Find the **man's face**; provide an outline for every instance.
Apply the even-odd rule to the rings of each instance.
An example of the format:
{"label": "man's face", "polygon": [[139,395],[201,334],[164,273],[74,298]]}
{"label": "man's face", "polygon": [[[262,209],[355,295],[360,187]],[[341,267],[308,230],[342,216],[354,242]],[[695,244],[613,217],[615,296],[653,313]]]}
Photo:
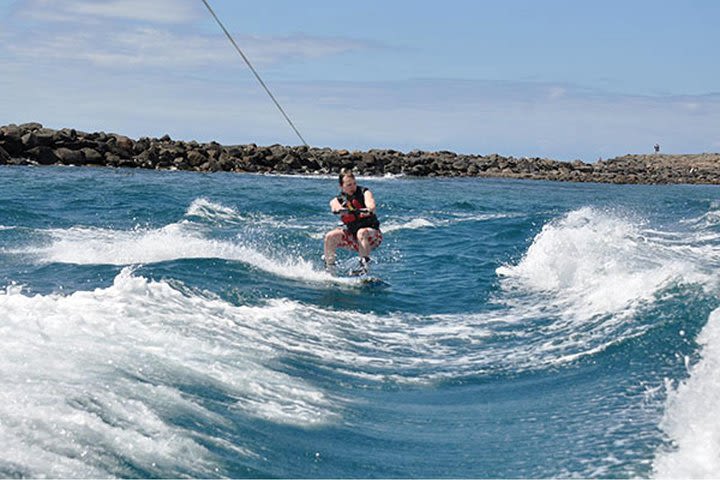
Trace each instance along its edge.
{"label": "man's face", "polygon": [[355,191],[357,187],[357,184],[355,179],[351,177],[347,176],[343,178],[342,189],[343,192],[349,195],[352,195]]}

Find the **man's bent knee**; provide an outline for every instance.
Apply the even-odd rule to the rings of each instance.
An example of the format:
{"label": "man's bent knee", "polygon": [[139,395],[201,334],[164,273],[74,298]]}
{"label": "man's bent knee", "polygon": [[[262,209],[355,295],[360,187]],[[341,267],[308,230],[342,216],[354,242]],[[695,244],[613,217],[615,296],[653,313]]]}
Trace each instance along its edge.
{"label": "man's bent knee", "polygon": [[324,240],[326,244],[337,244],[341,241],[343,236],[343,232],[340,230],[335,229],[329,232],[325,234]]}

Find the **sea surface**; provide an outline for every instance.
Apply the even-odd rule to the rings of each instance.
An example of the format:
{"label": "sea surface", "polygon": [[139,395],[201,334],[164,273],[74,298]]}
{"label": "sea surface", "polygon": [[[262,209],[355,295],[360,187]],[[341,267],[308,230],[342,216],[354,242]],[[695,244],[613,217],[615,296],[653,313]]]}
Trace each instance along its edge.
{"label": "sea surface", "polygon": [[[323,234],[338,224],[327,204],[338,191],[336,178],[59,167],[0,167],[0,477],[310,477],[314,478],[487,477],[717,477],[720,473],[720,189],[712,186],[636,186],[483,179],[358,178],[375,193],[385,241],[373,255],[372,276],[383,281],[369,284],[324,273],[321,259]],[[354,256],[341,253],[342,268],[354,267]]]}

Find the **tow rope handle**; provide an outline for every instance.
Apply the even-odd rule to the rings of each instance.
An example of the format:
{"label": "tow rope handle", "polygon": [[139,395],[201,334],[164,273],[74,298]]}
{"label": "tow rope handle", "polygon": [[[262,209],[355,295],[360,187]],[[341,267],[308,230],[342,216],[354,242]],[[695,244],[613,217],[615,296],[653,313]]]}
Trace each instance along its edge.
{"label": "tow rope handle", "polygon": [[332,212],[335,214],[340,215],[352,213],[364,213],[368,214],[372,212],[366,208],[356,209],[351,210],[346,208],[342,208],[340,209]]}

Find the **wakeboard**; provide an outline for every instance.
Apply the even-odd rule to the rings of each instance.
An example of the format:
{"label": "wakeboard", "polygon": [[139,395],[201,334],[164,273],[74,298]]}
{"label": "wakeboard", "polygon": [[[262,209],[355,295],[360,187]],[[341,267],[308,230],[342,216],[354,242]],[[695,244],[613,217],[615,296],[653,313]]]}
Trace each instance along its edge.
{"label": "wakeboard", "polygon": [[371,275],[370,273],[358,273],[357,271],[349,270],[343,277],[347,279],[352,283],[364,286],[390,286],[383,279],[375,275]]}

